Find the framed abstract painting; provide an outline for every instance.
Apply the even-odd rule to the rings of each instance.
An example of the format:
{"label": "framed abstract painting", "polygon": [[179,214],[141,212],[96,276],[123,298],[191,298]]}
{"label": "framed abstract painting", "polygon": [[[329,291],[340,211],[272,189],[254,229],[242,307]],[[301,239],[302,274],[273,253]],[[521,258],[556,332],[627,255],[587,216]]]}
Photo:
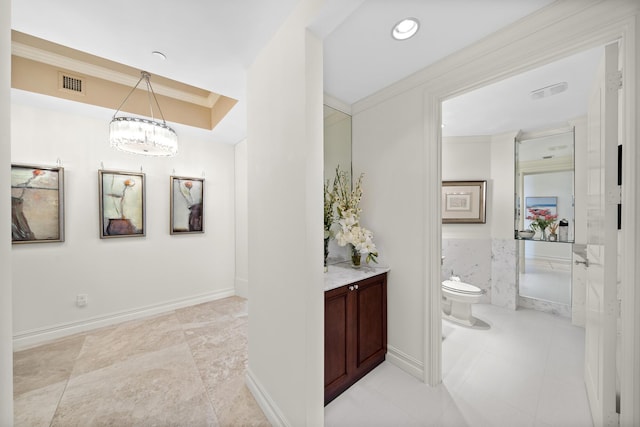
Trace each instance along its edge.
{"label": "framed abstract painting", "polygon": [[204,233],[204,179],[200,178],[192,178],[186,177],[170,176],[170,234],[177,234],[200,233]]}
{"label": "framed abstract painting", "polygon": [[12,244],[31,243],[64,242],[64,172],[62,167],[49,167],[25,165],[11,165],[11,216]]}
{"label": "framed abstract painting", "polygon": [[100,238],[139,237],[145,236],[146,232],[145,225],[145,173],[99,170],[99,205],[100,227]]}

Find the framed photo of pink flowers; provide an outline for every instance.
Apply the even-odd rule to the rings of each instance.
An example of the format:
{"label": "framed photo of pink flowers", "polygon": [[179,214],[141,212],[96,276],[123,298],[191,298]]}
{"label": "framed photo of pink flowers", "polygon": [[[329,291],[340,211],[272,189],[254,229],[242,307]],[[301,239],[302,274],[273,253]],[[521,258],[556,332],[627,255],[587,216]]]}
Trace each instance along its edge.
{"label": "framed photo of pink flowers", "polygon": [[62,167],[50,167],[23,165],[11,165],[11,220],[12,244],[31,243],[64,242],[64,175]]}
{"label": "framed photo of pink flowers", "polygon": [[204,233],[204,179],[176,176],[170,176],[170,234]]}
{"label": "framed photo of pink flowers", "polygon": [[525,226],[529,227],[533,229],[539,228],[544,231],[548,226],[557,220],[557,197],[525,197],[526,218]]}
{"label": "framed photo of pink flowers", "polygon": [[145,216],[145,174],[141,173],[117,171],[99,170],[99,194],[100,238],[141,237],[146,235]]}

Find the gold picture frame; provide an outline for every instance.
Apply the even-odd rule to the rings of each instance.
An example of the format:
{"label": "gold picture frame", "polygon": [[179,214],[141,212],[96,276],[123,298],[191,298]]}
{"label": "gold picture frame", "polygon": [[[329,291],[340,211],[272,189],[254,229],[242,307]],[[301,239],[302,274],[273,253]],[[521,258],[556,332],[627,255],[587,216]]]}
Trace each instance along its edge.
{"label": "gold picture frame", "polygon": [[487,183],[485,179],[482,181],[442,181],[442,224],[449,224],[456,223],[459,224],[471,224],[486,223],[486,189]]}

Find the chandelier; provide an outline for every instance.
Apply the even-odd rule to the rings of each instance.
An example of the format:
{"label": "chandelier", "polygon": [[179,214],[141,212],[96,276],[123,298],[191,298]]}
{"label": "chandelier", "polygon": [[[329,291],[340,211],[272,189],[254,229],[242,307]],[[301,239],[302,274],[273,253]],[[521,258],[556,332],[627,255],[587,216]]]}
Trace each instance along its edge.
{"label": "chandelier", "polygon": [[[141,71],[141,77],[115,112],[110,124],[110,145],[119,150],[131,153],[153,156],[175,156],[178,150],[177,135],[175,131],[167,125],[150,82],[150,76],[149,72]],[[146,84],[151,115],[151,119],[126,116],[115,117],[143,79]],[[154,100],[163,122],[154,120],[153,107]]]}

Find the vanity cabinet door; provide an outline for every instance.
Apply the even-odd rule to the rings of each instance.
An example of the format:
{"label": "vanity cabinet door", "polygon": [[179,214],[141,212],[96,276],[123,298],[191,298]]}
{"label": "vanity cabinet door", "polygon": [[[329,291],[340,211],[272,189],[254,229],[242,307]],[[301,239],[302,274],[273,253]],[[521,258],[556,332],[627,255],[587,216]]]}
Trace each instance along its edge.
{"label": "vanity cabinet door", "polygon": [[358,283],[354,295],[356,299],[356,320],[355,324],[356,332],[356,376],[360,377],[364,375],[384,360],[387,349],[387,317],[386,275],[380,275],[365,280]]}
{"label": "vanity cabinet door", "polygon": [[383,274],[325,292],[325,405],[386,359],[387,341],[386,274]]}
{"label": "vanity cabinet door", "polygon": [[334,398],[347,388],[353,368],[354,362],[354,353],[351,349],[353,339],[353,302],[352,293],[348,285],[325,292],[325,364],[324,381],[325,391],[325,404]]}

